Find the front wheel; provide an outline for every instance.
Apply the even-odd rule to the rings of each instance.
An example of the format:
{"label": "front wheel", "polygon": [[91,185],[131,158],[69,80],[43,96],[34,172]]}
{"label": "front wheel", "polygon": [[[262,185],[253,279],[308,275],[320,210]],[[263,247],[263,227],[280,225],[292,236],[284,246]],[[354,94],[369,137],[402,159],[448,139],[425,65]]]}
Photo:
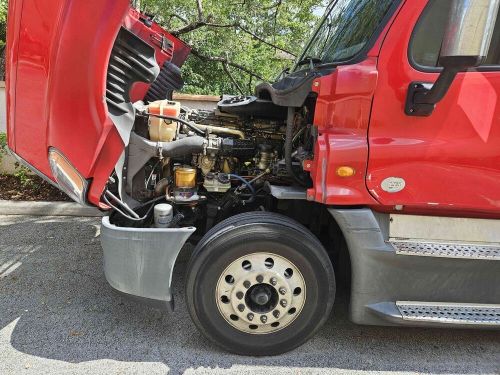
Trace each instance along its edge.
{"label": "front wheel", "polygon": [[330,314],[335,294],[335,283],[332,265],[324,248],[312,233],[298,223],[284,216],[271,213],[254,212],[238,215],[220,223],[209,231],[198,244],[188,267],[188,277],[186,287],[186,299],[191,317],[202,333],[228,351],[246,355],[276,355],[290,350],[304,343],[321,327]]}

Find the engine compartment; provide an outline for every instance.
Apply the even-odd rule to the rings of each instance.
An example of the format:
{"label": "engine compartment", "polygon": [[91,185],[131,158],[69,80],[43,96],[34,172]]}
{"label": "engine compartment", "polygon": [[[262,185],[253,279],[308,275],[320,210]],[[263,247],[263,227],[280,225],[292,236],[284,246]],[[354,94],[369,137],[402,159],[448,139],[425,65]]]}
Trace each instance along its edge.
{"label": "engine compartment", "polygon": [[[223,96],[214,111],[192,109],[167,99],[149,103],[139,102],[134,104],[136,115],[122,173],[113,174],[102,200],[114,209],[110,219],[117,226],[143,227],[160,226],[166,227],[193,226],[207,230],[218,222],[236,213],[254,210],[272,210],[277,203],[271,192],[272,186],[305,190],[310,184],[309,177],[302,167],[302,161],[312,158],[315,135],[312,121],[314,110],[314,98],[308,98],[301,108],[289,108],[275,105],[272,101],[259,99],[252,96]],[[166,209],[169,217],[167,223],[159,224],[157,218],[160,208]]]}

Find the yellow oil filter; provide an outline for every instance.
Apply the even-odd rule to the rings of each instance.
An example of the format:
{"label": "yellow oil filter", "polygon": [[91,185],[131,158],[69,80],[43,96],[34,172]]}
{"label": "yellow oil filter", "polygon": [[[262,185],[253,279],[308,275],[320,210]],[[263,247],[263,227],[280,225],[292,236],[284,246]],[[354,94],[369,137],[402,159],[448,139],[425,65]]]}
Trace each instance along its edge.
{"label": "yellow oil filter", "polygon": [[175,184],[176,188],[186,188],[191,189],[196,187],[196,171],[194,168],[186,167],[179,167],[174,170],[175,180]]}

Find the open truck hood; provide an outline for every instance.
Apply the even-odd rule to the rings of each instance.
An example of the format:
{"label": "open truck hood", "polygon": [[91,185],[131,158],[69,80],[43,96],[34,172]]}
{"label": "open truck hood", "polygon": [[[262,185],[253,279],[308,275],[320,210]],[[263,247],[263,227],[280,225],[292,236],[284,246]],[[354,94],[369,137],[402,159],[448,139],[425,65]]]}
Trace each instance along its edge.
{"label": "open truck hood", "polygon": [[48,2],[44,0],[9,0],[6,83],[7,94],[8,146],[23,161],[45,177],[54,181],[48,159],[49,149],[56,149],[88,183],[87,201],[92,204],[100,205],[101,196],[108,179],[124,150],[126,141],[120,134],[120,127],[129,126],[133,115],[131,102],[143,99],[165,63],[170,62],[180,67],[190,53],[190,48],[142,14],[131,8],[128,0],[58,0]]}

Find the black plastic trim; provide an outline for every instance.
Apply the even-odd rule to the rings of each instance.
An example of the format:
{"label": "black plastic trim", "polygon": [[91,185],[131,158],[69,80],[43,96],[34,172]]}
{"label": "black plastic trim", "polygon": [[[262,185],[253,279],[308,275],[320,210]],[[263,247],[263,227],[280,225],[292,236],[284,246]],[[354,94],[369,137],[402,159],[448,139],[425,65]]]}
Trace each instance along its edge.
{"label": "black plastic trim", "polygon": [[106,101],[108,105],[108,112],[116,124],[124,116],[130,117],[133,124],[133,114],[134,110],[130,101],[129,91],[133,84],[138,81],[142,82],[151,83],[156,79],[160,71],[155,59],[155,53],[154,49],[141,39],[131,32],[124,28],[121,28],[112,50],[107,73],[106,96]]}
{"label": "black plastic trim", "polygon": [[161,69],[160,73],[156,79],[151,85],[144,99],[147,104],[159,100],[166,100],[164,99],[172,100],[173,91],[177,90],[181,90],[184,85],[180,68],[171,62],[170,61],[166,61]]}

